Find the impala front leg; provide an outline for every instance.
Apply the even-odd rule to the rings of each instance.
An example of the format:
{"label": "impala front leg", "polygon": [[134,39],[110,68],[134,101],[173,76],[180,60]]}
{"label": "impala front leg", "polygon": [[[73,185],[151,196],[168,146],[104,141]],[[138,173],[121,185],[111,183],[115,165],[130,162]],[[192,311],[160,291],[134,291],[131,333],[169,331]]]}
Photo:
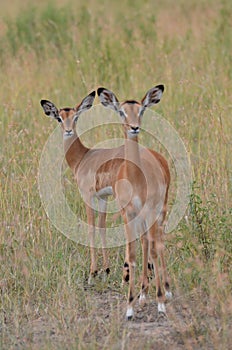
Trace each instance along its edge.
{"label": "impala front leg", "polygon": [[92,280],[92,278],[96,276],[98,272],[97,269],[96,255],[95,240],[95,214],[93,208],[92,208],[86,204],[86,210],[87,216],[88,228],[90,244],[91,266],[90,264],[90,277],[89,275],[88,283],[91,284]]}
{"label": "impala front leg", "polygon": [[107,198],[103,198],[105,199],[99,199],[98,203],[99,205],[99,217],[98,224],[100,232],[102,244],[103,263],[103,267],[106,274],[107,276],[110,272],[108,256],[108,252],[106,248],[106,218],[107,202]]}
{"label": "impala front leg", "polygon": [[131,320],[132,319],[134,315],[134,311],[133,307],[135,295],[135,279],[136,257],[136,236],[135,225],[131,222],[129,222],[135,218],[136,214],[135,212],[130,212],[126,214],[127,218],[126,219],[124,214],[126,241],[126,256],[128,260],[129,268],[129,277],[130,275],[129,281],[128,300],[126,316],[127,320]]}
{"label": "impala front leg", "polygon": [[142,267],[143,265],[142,278],[142,282],[140,295],[139,300],[140,305],[144,305],[146,302],[146,298],[148,291],[149,286],[148,281],[148,246],[149,248],[147,233],[146,231],[142,236],[141,238],[143,257],[143,262]]}
{"label": "impala front leg", "polygon": [[128,300],[127,310],[126,315],[127,320],[131,320],[133,318],[134,314],[133,303],[135,296],[135,273],[136,263],[135,259],[136,249],[136,241],[132,241],[132,242],[127,243],[128,256],[129,262],[129,273],[130,277],[129,281]]}

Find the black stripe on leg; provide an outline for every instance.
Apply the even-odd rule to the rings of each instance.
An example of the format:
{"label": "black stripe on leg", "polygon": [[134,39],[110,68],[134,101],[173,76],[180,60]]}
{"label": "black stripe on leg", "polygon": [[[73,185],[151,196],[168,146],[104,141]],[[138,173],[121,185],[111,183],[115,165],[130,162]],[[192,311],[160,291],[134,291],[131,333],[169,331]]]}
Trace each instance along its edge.
{"label": "black stripe on leg", "polygon": [[161,295],[163,295],[160,287],[159,286],[157,293],[157,297],[159,297],[159,298],[163,296]]}
{"label": "black stripe on leg", "polygon": [[130,277],[129,276],[129,265],[126,261],[124,264],[124,274],[123,279],[125,282],[129,282]]}
{"label": "black stripe on leg", "polygon": [[125,283],[126,282],[129,282],[129,274],[127,274],[124,278]]}
{"label": "black stripe on leg", "polygon": [[165,282],[165,289],[168,290],[169,290],[170,287],[168,282]]}

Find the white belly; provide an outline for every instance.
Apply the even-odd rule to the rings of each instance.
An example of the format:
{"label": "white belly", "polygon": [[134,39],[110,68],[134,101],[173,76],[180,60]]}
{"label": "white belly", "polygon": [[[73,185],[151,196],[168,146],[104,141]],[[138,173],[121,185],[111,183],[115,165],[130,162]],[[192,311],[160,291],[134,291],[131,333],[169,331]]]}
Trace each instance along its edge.
{"label": "white belly", "polygon": [[99,197],[103,197],[113,195],[113,191],[112,186],[107,186],[107,187],[100,189],[97,193],[96,191],[96,196]]}

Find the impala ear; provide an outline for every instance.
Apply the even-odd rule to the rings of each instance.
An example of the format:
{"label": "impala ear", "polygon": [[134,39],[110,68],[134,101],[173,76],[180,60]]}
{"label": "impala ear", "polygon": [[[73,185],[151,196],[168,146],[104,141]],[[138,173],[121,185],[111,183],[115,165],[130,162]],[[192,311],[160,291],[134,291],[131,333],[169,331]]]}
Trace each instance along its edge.
{"label": "impala ear", "polygon": [[76,109],[78,113],[79,116],[82,112],[83,112],[91,108],[93,104],[96,92],[94,91],[92,92],[82,100],[82,101],[76,108]]}
{"label": "impala ear", "polygon": [[47,100],[41,100],[40,103],[43,109],[45,114],[48,116],[56,119],[59,118],[59,112],[56,106],[51,102]]}
{"label": "impala ear", "polygon": [[140,115],[142,115],[146,108],[149,107],[153,106],[155,104],[159,103],[163,93],[164,89],[164,85],[157,85],[149,90],[143,98],[141,102],[141,108]]}
{"label": "impala ear", "polygon": [[109,90],[102,87],[99,87],[97,91],[100,101],[104,107],[109,108],[117,112],[119,112],[119,102],[117,98],[113,92]]}

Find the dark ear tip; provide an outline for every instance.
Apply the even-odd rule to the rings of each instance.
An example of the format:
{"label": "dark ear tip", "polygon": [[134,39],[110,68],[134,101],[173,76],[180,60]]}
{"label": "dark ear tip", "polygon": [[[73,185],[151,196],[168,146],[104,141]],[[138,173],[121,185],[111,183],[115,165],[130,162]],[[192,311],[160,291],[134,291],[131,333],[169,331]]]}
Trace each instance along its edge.
{"label": "dark ear tip", "polygon": [[97,89],[97,93],[99,97],[100,95],[103,91],[104,90],[106,89],[103,87],[101,87]]}
{"label": "dark ear tip", "polygon": [[42,99],[40,102],[40,103],[43,108],[43,105],[47,103],[52,103],[48,100],[46,100]]}
{"label": "dark ear tip", "polygon": [[160,89],[160,91],[161,89],[163,93],[164,89],[164,85],[163,84],[155,86]]}
{"label": "dark ear tip", "polygon": [[92,91],[89,95],[93,97],[95,97],[96,93],[95,91]]}
{"label": "dark ear tip", "polygon": [[43,106],[46,102],[47,101],[42,99],[40,102],[41,106]]}

